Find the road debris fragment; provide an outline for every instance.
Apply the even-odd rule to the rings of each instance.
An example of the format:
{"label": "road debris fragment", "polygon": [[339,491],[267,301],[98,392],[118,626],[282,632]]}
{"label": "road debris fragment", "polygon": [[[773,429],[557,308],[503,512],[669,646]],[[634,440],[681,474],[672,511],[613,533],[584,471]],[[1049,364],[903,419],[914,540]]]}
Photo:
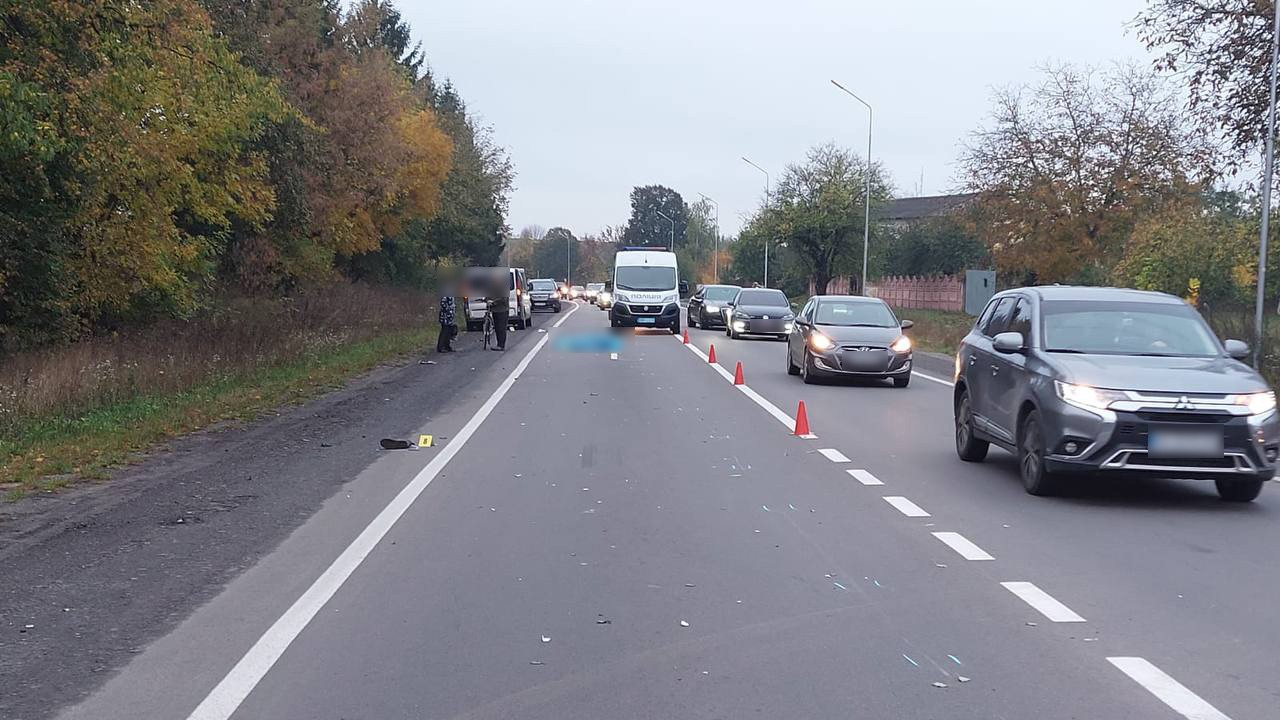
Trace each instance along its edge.
{"label": "road debris fragment", "polygon": [[684,620],[680,620],[679,623],[680,627],[685,628],[686,628],[690,627],[690,623],[688,621]]}
{"label": "road debris fragment", "polygon": [[963,676],[958,676],[957,678],[959,682],[964,683],[970,682],[971,679],[967,677]]}
{"label": "road debris fragment", "polygon": [[919,663],[907,655],[902,653],[902,657],[914,666],[919,668]]}
{"label": "road debris fragment", "polygon": [[945,683],[936,681],[932,683],[932,686],[936,688],[946,688],[949,686]]}

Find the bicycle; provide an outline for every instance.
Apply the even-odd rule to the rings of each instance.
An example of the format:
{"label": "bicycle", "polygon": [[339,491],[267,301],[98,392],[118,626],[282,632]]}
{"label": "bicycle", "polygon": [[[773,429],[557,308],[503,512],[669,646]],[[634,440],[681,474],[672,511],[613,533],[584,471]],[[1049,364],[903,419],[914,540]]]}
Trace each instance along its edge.
{"label": "bicycle", "polygon": [[494,319],[491,311],[487,306],[483,323],[483,349],[487,351],[490,347],[491,341],[494,335]]}

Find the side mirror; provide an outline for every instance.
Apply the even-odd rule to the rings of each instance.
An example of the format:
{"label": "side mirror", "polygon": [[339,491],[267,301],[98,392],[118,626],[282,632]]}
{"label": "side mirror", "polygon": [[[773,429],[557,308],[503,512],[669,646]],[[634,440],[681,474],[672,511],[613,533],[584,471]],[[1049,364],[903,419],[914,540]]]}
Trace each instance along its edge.
{"label": "side mirror", "polygon": [[900,323],[901,328],[904,330],[912,328],[914,326],[914,322],[910,320],[902,320]]}
{"label": "side mirror", "polygon": [[611,292],[613,291],[613,285],[612,281],[606,281],[605,286],[605,290]]}
{"label": "side mirror", "polygon": [[993,347],[997,352],[1006,353],[1016,353],[1021,352],[1024,348],[1024,339],[1022,334],[1018,332],[1004,332],[996,335],[993,339]]}
{"label": "side mirror", "polygon": [[689,284],[687,280],[680,280],[678,284],[678,290],[679,294],[683,295],[687,295],[689,292]]}
{"label": "side mirror", "polygon": [[1233,339],[1227,339],[1224,344],[1227,354],[1234,359],[1239,360],[1246,360],[1250,354],[1250,348],[1248,344],[1242,341]]}

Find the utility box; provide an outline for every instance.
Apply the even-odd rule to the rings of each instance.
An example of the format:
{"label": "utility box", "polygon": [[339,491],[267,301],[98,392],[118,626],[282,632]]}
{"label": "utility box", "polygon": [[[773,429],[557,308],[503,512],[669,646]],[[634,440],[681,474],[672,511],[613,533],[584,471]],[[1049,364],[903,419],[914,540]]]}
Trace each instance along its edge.
{"label": "utility box", "polygon": [[973,317],[979,315],[996,292],[996,275],[994,271],[982,270],[967,270],[965,274],[964,297],[964,311]]}

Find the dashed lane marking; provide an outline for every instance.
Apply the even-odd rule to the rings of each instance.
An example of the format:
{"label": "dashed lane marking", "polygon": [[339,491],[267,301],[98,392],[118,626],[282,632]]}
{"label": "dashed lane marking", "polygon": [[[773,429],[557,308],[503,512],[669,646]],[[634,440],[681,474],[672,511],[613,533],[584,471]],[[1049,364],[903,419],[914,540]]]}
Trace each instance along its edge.
{"label": "dashed lane marking", "polygon": [[1030,582],[1018,581],[1016,582],[1001,582],[1001,585],[1053,622],[1086,622],[1084,618]]}
{"label": "dashed lane marking", "polygon": [[883,499],[907,517],[917,518],[926,517],[930,517],[929,513],[907,498],[900,496],[885,496]]}
{"label": "dashed lane marking", "polygon": [[966,560],[981,561],[994,560],[994,557],[957,532],[932,532],[933,536],[950,547]]}
{"label": "dashed lane marking", "polygon": [[1231,720],[1228,716],[1221,712],[1176,680],[1142,657],[1107,657],[1108,661],[1172,709],[1189,720]]}

